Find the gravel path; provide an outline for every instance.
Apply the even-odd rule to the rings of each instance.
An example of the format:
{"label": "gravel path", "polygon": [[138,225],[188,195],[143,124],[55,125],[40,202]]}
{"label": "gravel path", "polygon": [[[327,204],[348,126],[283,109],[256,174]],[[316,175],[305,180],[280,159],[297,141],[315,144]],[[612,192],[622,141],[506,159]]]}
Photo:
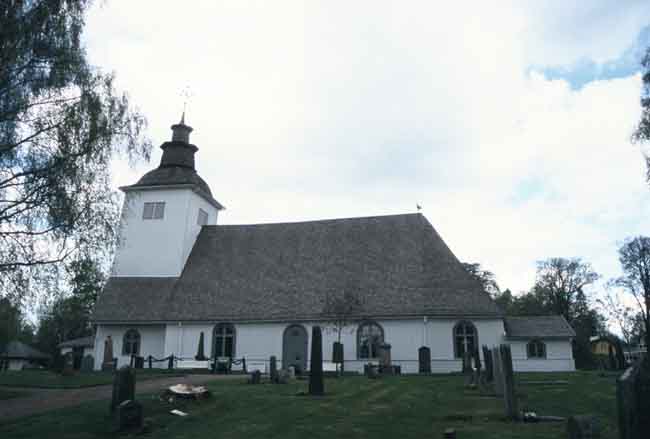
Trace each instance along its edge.
{"label": "gravel path", "polygon": [[[3,389],[29,392],[29,395],[0,401],[0,423],[21,417],[42,413],[56,409],[79,405],[83,402],[110,399],[112,392],[112,384],[99,386],[74,389],[44,389],[9,387],[3,386]],[[136,394],[157,392],[171,385],[182,383],[197,385],[217,380],[230,379],[242,379],[242,375],[212,375],[199,374],[177,377],[168,377],[141,381],[136,384]]]}

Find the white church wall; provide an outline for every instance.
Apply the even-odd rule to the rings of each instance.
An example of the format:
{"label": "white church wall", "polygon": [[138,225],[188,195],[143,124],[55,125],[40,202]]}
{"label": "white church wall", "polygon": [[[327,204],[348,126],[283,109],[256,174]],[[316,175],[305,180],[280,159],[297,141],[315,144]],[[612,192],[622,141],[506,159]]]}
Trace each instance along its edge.
{"label": "white church wall", "polygon": [[199,208],[208,213],[208,221],[206,225],[213,225],[217,224],[218,210],[197,193],[190,191],[188,195],[187,204],[185,226],[183,239],[182,258],[182,265],[183,267],[193,247],[201,228],[197,223]]}
{"label": "white church wall", "polygon": [[510,344],[513,362],[513,369],[518,372],[537,372],[560,371],[575,371],[575,362],[572,353],[571,343],[569,339],[562,340],[542,340],[546,346],[546,358],[540,359],[531,359],[527,358],[527,344],[530,340],[509,340],[506,342]]}
{"label": "white church wall", "polygon": [[[183,257],[185,241],[184,233],[178,233],[186,230],[188,218],[188,207],[192,191],[188,189],[167,189],[163,190],[154,190],[132,191],[126,192],[120,225],[121,241],[115,255],[112,276],[150,276],[154,277],[179,276],[183,268],[185,261]],[[143,220],[144,202],[165,202],[164,219]]]}
{"label": "white church wall", "polygon": [[[165,326],[161,325],[98,325],[97,329],[94,355],[95,361],[94,365],[96,370],[100,370],[104,356],[104,343],[109,334],[113,342],[113,355],[118,361],[118,367],[130,364],[130,355],[122,355],[123,340],[124,334],[130,329],[136,329],[140,335],[140,356],[146,357],[150,355],[156,358],[163,358],[165,345]],[[158,367],[162,368],[167,367],[167,363],[154,363],[154,367]]]}
{"label": "white church wall", "polygon": [[[429,319],[425,324],[421,318],[409,320],[378,320],[384,331],[384,341],[392,345],[391,356],[394,364],[402,366],[402,373],[418,373],[418,348],[428,344],[432,353],[432,371],[442,373],[459,371],[461,367],[460,360],[454,358],[452,331],[458,320],[452,319]],[[283,337],[285,329],[293,323],[234,323],[236,335],[235,358],[245,357],[248,361],[268,363],[270,356],[277,356],[278,367],[282,367]],[[172,354],[185,358],[193,358],[197,351],[200,332],[204,332],[205,348],[206,355],[212,355],[212,335],[215,323],[169,323],[165,329],[165,357]],[[341,340],[344,345],[345,370],[362,372],[364,365],[370,360],[357,358],[357,322],[343,330]],[[502,341],[503,325],[500,320],[472,320],[479,333],[479,343],[495,345]],[[328,362],[332,360],[332,345],[337,339],[337,332],[323,322],[299,322],[308,332],[308,362],[311,348],[311,333],[313,325],[318,324],[323,328],[323,359]]]}

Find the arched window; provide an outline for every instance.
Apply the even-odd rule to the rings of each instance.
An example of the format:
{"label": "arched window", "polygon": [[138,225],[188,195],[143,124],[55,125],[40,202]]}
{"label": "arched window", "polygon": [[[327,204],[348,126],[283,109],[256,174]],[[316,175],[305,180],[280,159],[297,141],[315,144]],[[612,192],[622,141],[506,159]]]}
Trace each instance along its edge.
{"label": "arched window", "polygon": [[374,322],[364,322],[359,327],[357,333],[357,351],[359,359],[371,359],[378,358],[379,354],[379,347],[384,341],[384,333],[381,326]]}
{"label": "arched window", "polygon": [[465,352],[474,353],[478,345],[478,335],[475,327],[470,321],[461,321],[456,324],[453,331],[454,343],[454,352],[456,358],[462,358]]}
{"label": "arched window", "polygon": [[233,325],[229,323],[221,323],[216,325],[214,330],[213,345],[213,357],[228,357],[233,358],[235,355],[235,329]]}
{"label": "arched window", "polygon": [[531,340],[527,345],[527,358],[546,358],[546,350],[545,343],[539,340]]}
{"label": "arched window", "polygon": [[140,349],[140,336],[139,332],[135,329],[129,329],[125,334],[123,338],[122,353],[124,355],[139,355]]}

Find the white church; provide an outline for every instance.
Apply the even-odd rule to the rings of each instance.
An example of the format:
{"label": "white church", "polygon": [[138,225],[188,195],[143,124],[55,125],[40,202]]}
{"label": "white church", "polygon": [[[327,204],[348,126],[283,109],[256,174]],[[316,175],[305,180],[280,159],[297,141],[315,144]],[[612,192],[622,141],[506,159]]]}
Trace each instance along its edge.
{"label": "white church", "polygon": [[[311,329],[315,324],[323,327],[323,359],[332,360],[332,343],[338,339],[326,304],[330,298],[346,294],[356,298],[359,305],[342,335],[346,371],[363,371],[363,365],[377,361],[379,345],[390,344],[392,361],[405,373],[418,373],[418,349],[423,346],[430,348],[432,372],[460,372],[462,355],[467,350],[506,343],[511,345],[515,371],[574,371],[571,342],[576,333],[561,316],[506,317],[477,281],[469,275],[423,214],[411,214],[270,224],[218,225],[219,212],[224,209],[195,169],[196,146],[188,141],[192,129],[182,121],[172,127],[172,140],[161,145],[163,153],[159,167],[147,173],[135,184],[121,188],[125,195],[120,227],[121,236],[111,276],[95,307],[95,368],[100,369],[106,340],[110,337],[118,367],[130,363],[132,355],[157,358],[180,357],[176,366],[195,365],[200,333],[204,334],[205,355],[212,358],[240,360],[263,369],[270,356],[276,356],[280,366],[308,370]],[[166,361],[154,365],[166,368]]]}

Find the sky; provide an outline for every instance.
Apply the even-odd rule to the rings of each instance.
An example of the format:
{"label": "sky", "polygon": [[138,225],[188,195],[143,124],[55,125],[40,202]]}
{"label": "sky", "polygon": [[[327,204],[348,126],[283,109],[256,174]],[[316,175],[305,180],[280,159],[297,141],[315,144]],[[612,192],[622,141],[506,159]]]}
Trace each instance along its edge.
{"label": "sky", "polygon": [[216,1],[113,0],[95,3],[88,17],[85,38],[90,63],[116,75],[117,84],[149,119],[149,136],[156,146],[150,163],[131,168],[121,161],[114,164],[114,187],[134,183],[144,172],[158,165],[161,151],[157,146],[170,139],[170,125],[179,121],[184,101],[181,90],[190,87],[185,121],[194,128],[191,141],[198,146],[197,171],[209,184],[216,199],[227,207],[218,219],[221,224],[278,222],[409,213],[416,212],[416,204],[461,261],[478,263],[495,273],[499,285],[516,293],[530,289],[535,280],[536,261],[552,257],[581,257],[603,276],[597,291],[607,279],[620,275],[616,250],[626,237],[650,233],[650,188],[644,179],[645,168],[640,146],[629,141],[640,115],[640,59],[650,42],[650,1],[445,2],[325,1]]}

